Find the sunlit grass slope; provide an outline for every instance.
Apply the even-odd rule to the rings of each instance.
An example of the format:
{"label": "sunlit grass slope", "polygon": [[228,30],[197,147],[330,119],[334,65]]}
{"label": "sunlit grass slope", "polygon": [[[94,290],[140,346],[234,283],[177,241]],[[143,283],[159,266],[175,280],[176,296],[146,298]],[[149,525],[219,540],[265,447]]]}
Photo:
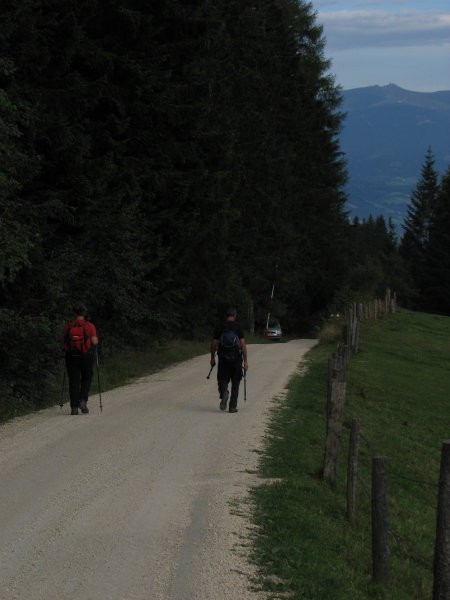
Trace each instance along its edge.
{"label": "sunlit grass slope", "polygon": [[[261,474],[273,480],[254,490],[255,520],[259,527],[255,540],[255,555],[265,579],[266,586],[274,592],[274,599],[289,591],[292,598],[346,600],[358,598],[377,598],[409,600],[431,598],[433,557],[436,521],[437,486],[442,442],[450,437],[450,318],[403,311],[379,320],[362,323],[359,353],[351,358],[347,371],[347,394],[338,483],[334,490],[320,478],[324,450],[327,362],[337,345],[335,340],[322,343],[308,354],[308,372],[293,379],[286,399],[281,401],[274,415],[261,465]],[[388,482],[391,566],[391,586],[387,591],[371,582],[370,461],[373,455],[387,455],[389,462]],[[346,518],[346,468],[349,427],[352,417],[360,420],[362,437],[360,447],[357,507],[358,526],[352,528]]]}

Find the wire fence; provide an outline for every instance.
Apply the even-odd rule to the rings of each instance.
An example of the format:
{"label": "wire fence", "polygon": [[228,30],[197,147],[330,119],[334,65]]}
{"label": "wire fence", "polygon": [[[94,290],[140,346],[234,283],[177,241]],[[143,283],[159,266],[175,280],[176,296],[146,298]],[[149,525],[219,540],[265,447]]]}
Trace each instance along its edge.
{"label": "wire fence", "polygon": [[[433,600],[450,599],[450,551],[448,541],[450,537],[450,441],[443,441],[439,481],[433,481],[402,471],[402,467],[390,468],[388,457],[382,456],[357,419],[352,419],[350,431],[347,477],[347,512],[350,523],[355,527],[358,509],[369,513],[372,526],[372,560],[373,580],[389,588],[391,549],[402,557],[427,570],[433,569]],[[358,352],[360,322],[365,319],[377,319],[396,311],[396,297],[388,290],[384,299],[374,301],[366,305],[353,304],[348,312],[342,341],[338,343],[337,351],[329,361],[326,414],[327,418],[323,478],[332,484],[336,484],[338,459],[341,444],[346,388],[346,367],[352,355]],[[424,555],[423,548],[418,548],[417,519],[413,522],[410,515],[401,514],[405,507],[412,503],[411,486],[401,485],[405,483],[420,487],[425,497],[419,502],[422,510],[428,511],[427,517],[433,516],[436,520],[436,536],[433,540],[428,530],[426,544],[430,549],[429,557]],[[370,464],[364,466],[364,471],[370,475],[371,483],[366,482],[359,462],[363,459],[368,459]],[[388,481],[395,484],[395,494],[388,494]],[[357,500],[362,494],[367,503],[357,505]],[[390,514],[396,515],[394,527],[388,518]],[[409,536],[404,529],[409,527]],[[360,440],[365,445],[360,448]]]}
{"label": "wire fence", "polygon": [[[421,567],[428,569],[432,568],[433,564],[432,558],[424,556],[417,547],[416,541],[389,523],[388,528],[389,536],[398,546],[401,541],[408,549],[408,558]],[[432,489],[436,494],[439,487],[437,482],[419,479],[407,476],[395,470],[388,468],[387,473],[389,482],[397,480],[406,481],[421,486],[426,486],[427,490]],[[364,434],[360,431],[360,437],[365,443],[367,448],[370,452],[368,458],[372,461],[375,457],[381,454],[376,451],[374,446]],[[371,490],[369,486],[359,474],[358,479],[358,483],[365,497],[371,501]],[[430,502],[427,507],[434,512],[436,511],[436,504]],[[393,499],[388,504],[388,510],[391,514],[393,507]]]}

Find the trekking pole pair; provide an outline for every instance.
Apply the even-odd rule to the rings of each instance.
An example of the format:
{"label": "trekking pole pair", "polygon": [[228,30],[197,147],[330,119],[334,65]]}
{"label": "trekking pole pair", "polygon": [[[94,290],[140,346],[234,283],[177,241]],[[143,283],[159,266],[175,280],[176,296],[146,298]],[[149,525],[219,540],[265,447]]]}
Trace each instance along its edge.
{"label": "trekking pole pair", "polygon": [[[100,406],[100,412],[102,412],[102,400],[101,393],[100,374],[98,354],[98,351],[96,347],[96,360],[97,370],[98,386]],[[60,403],[59,405],[62,410],[64,403],[64,395],[66,376],[66,370],[64,367],[63,375],[63,379],[61,395]]]}

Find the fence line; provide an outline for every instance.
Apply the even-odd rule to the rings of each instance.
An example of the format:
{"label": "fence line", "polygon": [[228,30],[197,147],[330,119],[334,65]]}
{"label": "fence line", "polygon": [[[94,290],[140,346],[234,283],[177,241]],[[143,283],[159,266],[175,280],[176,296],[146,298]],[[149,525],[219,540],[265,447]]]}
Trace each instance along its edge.
{"label": "fence line", "polygon": [[450,593],[450,440],[445,440],[442,447],[438,498],[438,513],[437,517],[434,567],[433,571],[434,575],[433,600],[448,600]]}
{"label": "fence line", "polygon": [[[434,564],[433,600],[449,600],[450,596],[450,440],[445,441],[442,448],[441,467],[439,484],[406,476],[389,469],[387,456],[377,456],[372,445],[362,432],[359,420],[354,418],[351,423],[347,469],[347,515],[351,525],[356,526],[357,481],[371,501],[372,529],[372,568],[374,580],[386,587],[390,586],[389,535],[402,539],[413,549],[413,542],[393,532],[388,522],[388,475],[422,485],[438,488],[438,503]],[[336,352],[328,362],[328,376],[326,414],[326,436],[323,471],[323,479],[334,485],[337,480],[338,462],[344,414],[346,387],[346,367],[352,355],[359,352],[359,333],[361,320],[378,319],[385,315],[396,313],[397,306],[396,294],[387,289],[384,298],[365,303],[353,303],[349,308],[346,315],[346,324],[343,329],[342,340],[338,343]],[[372,455],[372,483],[370,493],[359,476],[358,467],[360,439],[364,441]],[[416,554],[410,556],[424,566],[428,565],[427,559]]]}

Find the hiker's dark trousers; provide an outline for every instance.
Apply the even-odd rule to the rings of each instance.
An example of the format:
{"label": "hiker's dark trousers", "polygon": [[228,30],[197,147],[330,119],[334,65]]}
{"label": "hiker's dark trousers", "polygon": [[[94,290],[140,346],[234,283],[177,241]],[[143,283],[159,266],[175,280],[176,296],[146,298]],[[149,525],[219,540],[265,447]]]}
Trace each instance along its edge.
{"label": "hiker's dark trousers", "polygon": [[66,351],[65,359],[69,382],[69,389],[70,403],[71,407],[78,407],[81,400],[87,401],[92,378],[94,355],[91,351],[83,354],[72,354]]}
{"label": "hiker's dark trousers", "polygon": [[218,377],[218,387],[221,400],[228,388],[229,383],[231,380],[231,395],[230,397],[229,408],[236,408],[237,406],[240,382],[242,378],[242,358],[232,362],[225,361],[219,357],[217,379]]}

